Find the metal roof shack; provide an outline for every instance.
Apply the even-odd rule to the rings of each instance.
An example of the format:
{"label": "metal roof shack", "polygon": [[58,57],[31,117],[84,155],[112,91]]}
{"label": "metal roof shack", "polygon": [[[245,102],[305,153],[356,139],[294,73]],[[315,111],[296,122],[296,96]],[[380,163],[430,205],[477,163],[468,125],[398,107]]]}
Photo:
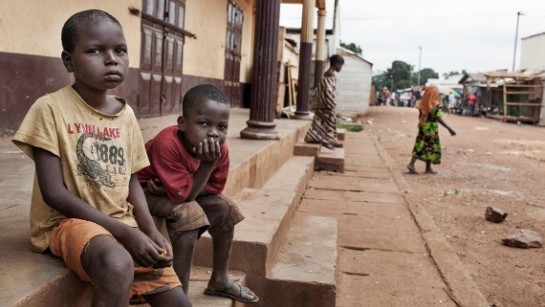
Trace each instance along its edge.
{"label": "metal roof shack", "polygon": [[495,71],[485,73],[487,89],[490,89],[490,105],[497,108],[497,114],[485,114],[489,117],[496,118],[508,122],[519,122],[538,125],[545,122],[545,115],[542,109],[544,97],[543,92],[545,71],[507,72]]}

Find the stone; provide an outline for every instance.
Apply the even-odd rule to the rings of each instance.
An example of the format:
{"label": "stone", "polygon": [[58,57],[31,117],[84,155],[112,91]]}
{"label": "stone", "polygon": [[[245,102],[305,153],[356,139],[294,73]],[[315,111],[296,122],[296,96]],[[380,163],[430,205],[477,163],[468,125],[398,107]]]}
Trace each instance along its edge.
{"label": "stone", "polygon": [[502,244],[512,247],[525,248],[542,248],[542,239],[539,233],[532,230],[526,229],[516,229],[516,230],[502,239]]}
{"label": "stone", "polygon": [[486,208],[485,217],[488,221],[496,223],[500,223],[505,219],[508,214],[503,210],[498,208],[492,207],[491,208],[490,206]]}

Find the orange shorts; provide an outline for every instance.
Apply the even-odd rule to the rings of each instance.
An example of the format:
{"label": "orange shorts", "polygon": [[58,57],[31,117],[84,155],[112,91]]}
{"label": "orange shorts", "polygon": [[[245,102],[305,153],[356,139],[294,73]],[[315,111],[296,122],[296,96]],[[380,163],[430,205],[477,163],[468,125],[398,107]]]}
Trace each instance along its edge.
{"label": "orange shorts", "polygon": [[[63,259],[67,267],[74,272],[84,281],[91,282],[90,278],[83,268],[81,261],[81,256],[91,239],[100,235],[106,235],[113,236],[106,229],[95,223],[83,220],[72,218],[68,218],[60,221],[58,225],[51,231],[49,247],[53,255],[57,256]],[[140,267],[135,264],[134,273],[134,279],[130,291],[129,296],[131,303],[142,303],[146,301],[143,296],[162,292],[181,285],[181,284],[173,268],[169,267],[161,269],[146,268]]]}
{"label": "orange shorts", "polygon": [[222,194],[216,195],[212,195],[198,196],[195,200],[178,204],[174,204],[165,196],[157,196],[147,193],[146,198],[150,212],[153,216],[165,218],[168,231],[172,242],[176,241],[181,233],[192,230],[198,230],[199,236],[207,230],[213,236],[227,232],[244,219],[244,215],[234,201]]}

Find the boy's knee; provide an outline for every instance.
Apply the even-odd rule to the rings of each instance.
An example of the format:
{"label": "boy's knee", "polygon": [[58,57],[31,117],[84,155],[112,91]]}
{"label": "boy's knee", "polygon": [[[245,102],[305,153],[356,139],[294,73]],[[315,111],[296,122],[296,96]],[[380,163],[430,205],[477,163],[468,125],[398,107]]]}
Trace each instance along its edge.
{"label": "boy's knee", "polygon": [[91,279],[96,279],[115,280],[121,282],[131,282],[134,275],[134,262],[129,252],[118,243],[116,242],[111,242],[112,238],[108,236],[100,236],[94,238],[90,241],[86,252],[82,256],[82,261]]}
{"label": "boy's knee", "polygon": [[196,238],[208,228],[209,222],[205,213],[198,203],[194,201],[177,205],[170,216],[166,218],[166,222],[171,241],[174,243],[181,235],[187,236],[187,232],[194,231],[192,232],[197,233]]}

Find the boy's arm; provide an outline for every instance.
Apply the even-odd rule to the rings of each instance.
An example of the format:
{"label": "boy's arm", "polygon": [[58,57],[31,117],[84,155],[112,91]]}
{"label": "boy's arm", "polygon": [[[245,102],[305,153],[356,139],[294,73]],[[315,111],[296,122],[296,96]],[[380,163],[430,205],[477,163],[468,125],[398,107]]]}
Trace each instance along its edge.
{"label": "boy's arm", "polygon": [[221,158],[221,150],[219,142],[215,141],[212,139],[204,139],[199,146],[199,148],[195,148],[195,152],[197,153],[197,156],[201,161],[199,168],[193,176],[193,184],[192,189],[186,200],[187,201],[193,201],[197,196],[202,195],[206,195],[207,193],[205,189],[206,184],[219,159]]}
{"label": "boy's arm", "polygon": [[160,260],[158,264],[162,264],[162,267],[171,265],[172,261],[172,248],[170,242],[161,234],[157,228],[148,208],[143,190],[138,180],[136,173],[131,175],[129,186],[128,202],[132,204],[134,208],[134,215],[138,224],[140,229],[152,239],[156,243],[159,248],[159,252],[165,259]]}
{"label": "boy's arm", "polygon": [[216,161],[212,162],[206,162],[202,161],[197,171],[193,176],[193,184],[191,192],[188,196],[186,201],[192,201],[198,196],[207,195],[208,193],[205,188],[209,178],[216,164]]}
{"label": "boy's arm", "polygon": [[93,222],[100,225],[109,231],[128,251],[132,256],[135,262],[144,267],[148,267],[162,260],[153,241],[148,236],[138,229],[129,226],[124,224],[94,208],[81,199],[69,192],[64,185],[60,158],[50,152],[37,147],[33,147],[33,155],[35,163],[37,179],[43,199],[47,205],[57,210],[70,218],[76,218]]}

